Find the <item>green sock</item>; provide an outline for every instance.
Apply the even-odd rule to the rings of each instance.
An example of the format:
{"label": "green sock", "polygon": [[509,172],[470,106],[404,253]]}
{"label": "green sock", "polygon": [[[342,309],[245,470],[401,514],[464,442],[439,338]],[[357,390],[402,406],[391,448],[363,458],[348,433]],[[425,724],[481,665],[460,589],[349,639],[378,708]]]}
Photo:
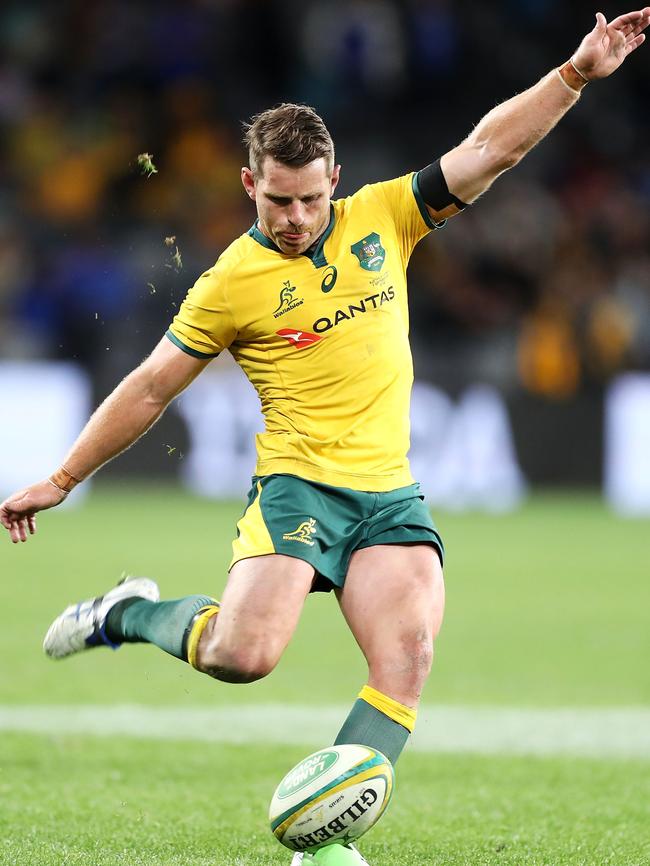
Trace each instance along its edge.
{"label": "green sock", "polygon": [[108,612],[104,630],[108,639],[114,643],[151,643],[177,658],[186,661],[186,632],[194,616],[201,608],[214,603],[214,599],[200,595],[194,595],[175,600],[155,602],[140,598],[127,598],[115,604]]}
{"label": "green sock", "polygon": [[359,743],[376,749],[383,753],[394,765],[399,757],[410,735],[408,729],[404,727],[362,699],[358,699],[355,703],[336,739],[334,745]]}

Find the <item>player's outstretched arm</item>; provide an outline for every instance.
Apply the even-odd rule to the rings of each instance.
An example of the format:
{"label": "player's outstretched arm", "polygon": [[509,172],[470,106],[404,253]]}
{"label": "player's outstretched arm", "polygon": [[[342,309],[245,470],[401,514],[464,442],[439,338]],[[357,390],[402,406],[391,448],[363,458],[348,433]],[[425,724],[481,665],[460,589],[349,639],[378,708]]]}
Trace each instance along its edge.
{"label": "player's outstretched arm", "polygon": [[62,468],[50,478],[36,483],[11,495],[0,506],[0,524],[9,531],[12,542],[26,541],[28,536],[36,531],[35,513],[59,505],[75,484],[85,479],[105,463],[129,447],[152,426],[175,396],[181,392],[204,368],[209,361],[195,358],[180,350],[165,337],[143,363],[126,377],[93,414],[66,457]]}
{"label": "player's outstretched arm", "polygon": [[[441,167],[450,192],[463,202],[470,203],[487,190],[498,176],[515,165],[540,141],[549,133],[563,116],[578,100],[581,90],[588,82],[609,76],[624,62],[625,58],[645,41],[644,31],[650,23],[650,6],[643,9],[622,15],[609,23],[601,12],[597,13],[595,28],[584,37],[570,61],[549,73],[534,86],[496,107],[483,118],[465,141],[441,158]],[[455,215],[459,210],[452,204],[446,211],[431,212],[435,220]]]}

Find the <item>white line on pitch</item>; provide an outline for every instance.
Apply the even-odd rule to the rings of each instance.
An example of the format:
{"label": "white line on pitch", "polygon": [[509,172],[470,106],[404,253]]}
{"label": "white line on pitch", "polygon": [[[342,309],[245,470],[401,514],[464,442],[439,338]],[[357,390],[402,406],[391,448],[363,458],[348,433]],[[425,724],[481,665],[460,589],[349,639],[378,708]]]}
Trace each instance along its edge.
{"label": "white line on pitch", "polygon": [[[149,707],[137,705],[107,706],[90,705],[68,706],[0,706],[0,730],[57,735],[66,734],[115,735],[154,739],[207,741],[229,743],[269,743],[302,744],[315,747],[331,742],[349,710],[348,706],[294,706],[273,704],[204,708]],[[409,748],[421,751],[490,754],[561,755],[650,759],[650,708],[554,709],[534,709],[451,706],[433,707],[421,708],[416,731]]]}

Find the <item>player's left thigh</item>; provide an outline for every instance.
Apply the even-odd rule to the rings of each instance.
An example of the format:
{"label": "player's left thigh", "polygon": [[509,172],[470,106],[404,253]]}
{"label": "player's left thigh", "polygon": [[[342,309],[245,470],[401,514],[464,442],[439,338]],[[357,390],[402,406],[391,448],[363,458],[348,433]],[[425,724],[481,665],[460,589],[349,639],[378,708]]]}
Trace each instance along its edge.
{"label": "player's left thigh", "polygon": [[444,608],[444,585],[442,568],[438,554],[433,546],[426,544],[387,544],[357,550],[352,556],[344,587],[337,593],[343,614],[368,663],[369,671],[369,685],[407,706],[416,706],[430,669],[433,655],[433,644],[441,626]]}

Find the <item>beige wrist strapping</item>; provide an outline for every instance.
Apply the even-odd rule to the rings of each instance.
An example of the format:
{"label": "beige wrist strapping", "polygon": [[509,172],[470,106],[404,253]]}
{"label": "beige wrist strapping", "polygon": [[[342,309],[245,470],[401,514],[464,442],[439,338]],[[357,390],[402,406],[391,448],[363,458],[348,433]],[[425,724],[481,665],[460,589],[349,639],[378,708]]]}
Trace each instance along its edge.
{"label": "beige wrist strapping", "polygon": [[80,479],[75,478],[65,467],[62,467],[47,479],[49,483],[65,495],[67,495],[76,485],[80,483]]}
{"label": "beige wrist strapping", "polygon": [[588,80],[577,68],[572,58],[555,70],[558,76],[567,89],[573,93],[579,95],[583,88],[588,84]]}

